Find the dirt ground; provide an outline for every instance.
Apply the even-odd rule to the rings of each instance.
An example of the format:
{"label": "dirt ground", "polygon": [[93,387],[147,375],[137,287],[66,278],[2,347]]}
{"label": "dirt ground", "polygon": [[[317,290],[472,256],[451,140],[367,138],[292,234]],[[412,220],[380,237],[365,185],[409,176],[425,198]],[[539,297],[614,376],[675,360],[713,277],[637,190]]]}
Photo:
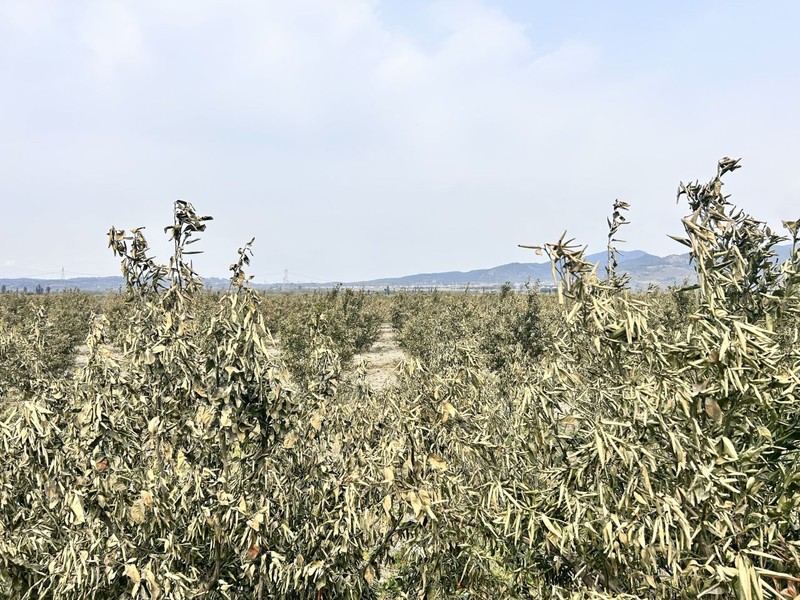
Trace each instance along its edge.
{"label": "dirt ground", "polygon": [[381,390],[392,385],[396,382],[396,368],[407,356],[398,343],[393,330],[389,324],[382,324],[378,339],[369,351],[355,356],[352,364],[357,365],[359,361],[363,361],[367,370],[366,381],[374,390]]}
{"label": "dirt ground", "polygon": [[[408,357],[399,345],[394,332],[390,325],[385,323],[381,327],[378,338],[369,351],[355,356],[352,363],[354,366],[363,362],[367,372],[366,381],[374,390],[382,390],[396,383],[396,367]],[[88,361],[88,348],[85,344],[78,348],[75,364],[76,368],[80,368],[86,365]],[[275,357],[281,355],[276,339],[270,350]],[[108,348],[120,360],[122,357],[116,349]]]}

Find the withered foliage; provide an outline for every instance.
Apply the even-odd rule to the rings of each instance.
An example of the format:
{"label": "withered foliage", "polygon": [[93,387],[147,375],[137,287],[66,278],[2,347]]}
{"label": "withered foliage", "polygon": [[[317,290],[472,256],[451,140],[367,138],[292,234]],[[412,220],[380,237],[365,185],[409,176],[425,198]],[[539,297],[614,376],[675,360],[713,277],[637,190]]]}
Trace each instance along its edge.
{"label": "withered foliage", "polygon": [[[442,294],[404,294],[386,298],[339,290],[317,296],[263,297],[248,285],[252,240],[238,251],[227,293],[206,293],[188,258],[209,217],[199,217],[190,203],[177,202],[167,232],[175,245],[168,265],[154,261],[141,229],[109,231],[109,245],[121,260],[128,291],[106,300],[90,322],[77,308],[71,320],[56,319],[54,308],[3,296],[0,322],[0,596],[14,598],[699,598],[796,598],[800,581],[800,437],[798,317],[799,258],[776,261],[776,245],[789,239],[796,247],[799,221],[786,222],[787,239],[732,206],[721,181],[739,162],[723,158],[712,181],[679,186],[690,207],[679,242],[687,247],[697,271],[697,283],[665,292],[632,293],[619,269],[617,243],[629,205],[616,201],[609,222],[608,260],[603,275],[567,237],[538,249],[551,259],[558,294]],[[382,320],[389,320],[409,358],[398,367],[395,384],[379,390],[366,383],[364,366],[350,367],[350,358],[371,346]],[[88,332],[84,362],[70,374],[61,365],[74,358],[76,321]],[[59,329],[73,341],[53,342]]]}

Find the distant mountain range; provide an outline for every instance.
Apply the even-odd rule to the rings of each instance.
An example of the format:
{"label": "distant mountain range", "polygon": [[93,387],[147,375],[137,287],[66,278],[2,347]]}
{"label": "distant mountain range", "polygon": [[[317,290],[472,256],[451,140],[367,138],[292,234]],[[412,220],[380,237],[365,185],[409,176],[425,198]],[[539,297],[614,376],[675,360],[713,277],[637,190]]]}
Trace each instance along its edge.
{"label": "distant mountain range", "polygon": [[[352,286],[377,287],[381,286],[406,288],[423,287],[488,287],[501,285],[506,282],[516,285],[538,282],[546,286],[552,284],[552,273],[549,261],[537,263],[510,263],[491,268],[460,272],[427,273],[394,278],[387,278],[351,283]],[[688,280],[692,282],[695,278],[695,271],[690,263],[689,254],[675,254],[661,257],[639,250],[620,252],[618,259],[619,271],[627,273],[630,277],[630,284],[633,289],[645,289],[651,285],[666,287],[670,285],[679,285]],[[607,259],[606,251],[586,256],[591,263],[599,263],[598,273],[604,276]],[[789,256],[791,247],[787,245],[778,247],[779,260],[786,260]]]}
{"label": "distant mountain range", "polygon": [[[426,273],[395,278],[387,278],[353,283],[352,285],[372,287],[382,286],[397,287],[437,287],[496,286],[508,282],[515,285],[538,281],[545,285],[552,283],[552,270],[549,262],[527,263],[514,262],[490,268],[461,272]],[[633,287],[645,287],[649,284],[668,285],[681,282],[685,279],[693,276],[694,272],[689,263],[689,254],[660,257],[639,250],[634,250],[619,255],[619,269],[630,274]],[[605,252],[586,256],[589,261],[600,264],[599,272],[603,274],[607,256]]]}
{"label": "distant mountain range", "polygon": [[[550,262],[520,263],[515,262],[494,267],[463,272],[458,271],[418,274],[399,277],[341,283],[346,287],[374,289],[389,289],[439,288],[443,289],[486,288],[496,287],[508,282],[515,286],[538,282],[546,286],[552,283]],[[689,254],[671,255],[659,257],[640,250],[620,252],[618,259],[620,272],[628,272],[632,289],[645,289],[650,285],[666,286],[680,284],[695,277],[694,269],[689,260]],[[53,292],[68,289],[78,289],[91,292],[100,292],[122,289],[124,282],[122,276],[110,277],[91,277],[43,280],[26,278],[12,279],[0,279],[0,290],[4,286],[7,291],[27,291],[34,294],[37,290]],[[310,284],[254,284],[257,289],[294,291],[300,289],[321,289],[333,287],[337,282]],[[203,281],[206,287],[214,289],[227,289],[229,283],[227,279],[217,278],[207,278]],[[600,264],[598,271],[602,276],[606,260],[606,252],[587,255],[588,261]],[[778,247],[779,260],[787,259],[791,249],[789,245]]]}

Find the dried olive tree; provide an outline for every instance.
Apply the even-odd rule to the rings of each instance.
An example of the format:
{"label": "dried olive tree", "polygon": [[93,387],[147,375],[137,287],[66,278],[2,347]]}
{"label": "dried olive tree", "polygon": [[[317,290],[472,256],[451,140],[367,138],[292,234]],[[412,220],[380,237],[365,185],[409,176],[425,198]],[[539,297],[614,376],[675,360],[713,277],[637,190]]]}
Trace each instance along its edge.
{"label": "dried olive tree", "polygon": [[[307,297],[264,298],[249,285],[253,239],[239,250],[227,292],[206,293],[189,257],[207,222],[188,202],[176,202],[167,232],[174,245],[166,265],[153,259],[142,229],[109,231],[109,244],[122,263],[127,291],[103,301],[104,313],[81,322],[80,311],[43,310],[11,297],[0,314],[0,593],[11,598],[564,598],[796,598],[800,581],[800,410],[795,391],[800,380],[798,221],[785,222],[794,248],[790,260],[778,263],[775,250],[786,239],[732,206],[721,181],[739,162],[723,158],[711,182],[681,185],[678,195],[690,204],[682,238],[697,272],[696,284],[666,293],[629,291],[616,246],[628,205],[617,200],[610,220],[605,274],[567,237],[538,250],[551,258],[557,294],[405,294],[384,300],[343,290]],[[412,356],[399,365],[393,385],[369,387],[366,362],[351,368],[351,355],[369,348],[383,319],[390,319],[402,348]],[[50,358],[60,333],[87,331],[85,363],[65,376]]]}
{"label": "dried olive tree", "polygon": [[508,537],[508,557],[517,563],[518,577],[546,596],[564,597],[578,591],[616,595],[693,598],[705,595],[733,595],[739,598],[786,597],[800,576],[798,468],[798,404],[794,394],[800,372],[798,348],[781,348],[772,331],[776,319],[796,314],[798,296],[789,294],[796,279],[794,261],[781,267],[774,262],[774,245],[783,239],[733,207],[722,193],[722,176],[737,167],[737,161],[722,159],[715,177],[707,185],[681,185],[693,212],[682,221],[698,278],[698,306],[677,338],[649,325],[649,310],[643,300],[627,292],[615,276],[613,258],[608,279],[600,279],[581,251],[562,241],[546,247],[558,276],[559,294],[566,316],[567,332],[544,357],[519,407],[514,471],[519,476],[493,486],[488,505],[510,514],[499,531]]}

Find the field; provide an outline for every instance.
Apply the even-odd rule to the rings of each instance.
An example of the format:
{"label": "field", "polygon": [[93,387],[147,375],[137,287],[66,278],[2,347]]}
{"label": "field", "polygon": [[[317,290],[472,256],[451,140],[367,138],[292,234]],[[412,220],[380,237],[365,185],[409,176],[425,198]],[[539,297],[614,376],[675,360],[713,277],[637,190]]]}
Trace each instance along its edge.
{"label": "field", "polygon": [[585,260],[582,248],[565,239],[533,250],[550,257],[558,292],[436,293],[381,295],[338,289],[314,294],[260,295],[249,287],[250,244],[238,251],[227,293],[205,292],[187,257],[209,221],[178,201],[170,228],[175,251],[168,266],[153,262],[141,230],[109,231],[110,247],[121,259],[128,290],[121,294],[0,294],[0,596],[12,598],[735,598],[800,598],[800,317],[800,257],[778,264],[773,248],[787,239],[796,247],[800,221],[785,222],[787,238],[735,208],[722,191],[722,178],[738,164],[724,158],[710,182],[682,186],[679,196],[690,207],[682,227],[697,273],[697,285],[633,294],[617,269],[615,244],[628,206],[618,201],[609,220],[609,263],[599,269]]}

